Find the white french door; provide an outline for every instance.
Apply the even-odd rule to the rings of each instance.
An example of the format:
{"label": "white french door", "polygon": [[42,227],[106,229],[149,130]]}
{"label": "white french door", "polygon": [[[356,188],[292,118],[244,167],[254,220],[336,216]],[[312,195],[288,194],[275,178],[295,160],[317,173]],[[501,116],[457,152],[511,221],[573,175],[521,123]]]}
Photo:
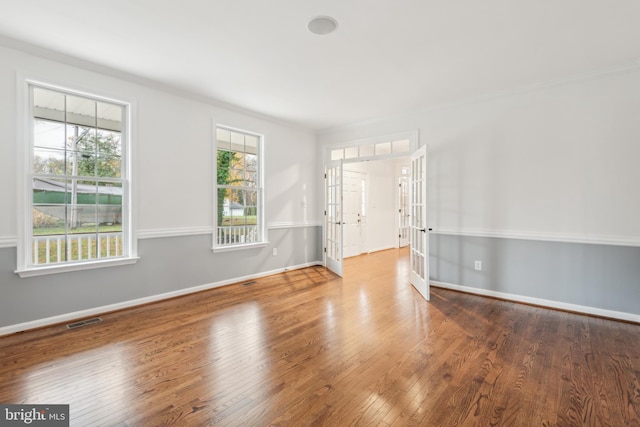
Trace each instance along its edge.
{"label": "white french door", "polygon": [[343,211],[342,207],[343,185],[343,162],[340,160],[328,164],[325,169],[325,245],[324,250],[325,254],[325,266],[340,276],[343,275]]}
{"label": "white french door", "polygon": [[430,299],[429,282],[429,269],[428,265],[429,257],[429,251],[427,221],[427,186],[426,175],[427,153],[426,146],[422,146],[411,155],[410,202],[410,262],[411,270],[410,279],[411,283],[426,300]]}

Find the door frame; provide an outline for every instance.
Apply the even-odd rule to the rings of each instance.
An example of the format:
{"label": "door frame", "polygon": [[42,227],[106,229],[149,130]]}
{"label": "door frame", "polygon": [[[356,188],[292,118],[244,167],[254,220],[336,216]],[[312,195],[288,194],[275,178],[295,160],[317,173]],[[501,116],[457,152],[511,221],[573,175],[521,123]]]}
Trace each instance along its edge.
{"label": "door frame", "polygon": [[[345,163],[356,163],[371,160],[376,160],[411,157],[420,147],[419,129],[410,131],[356,140],[341,143],[326,145],[322,151],[323,160],[323,169],[325,173],[331,165],[341,162],[341,174]],[[328,235],[327,218],[327,184],[325,179],[324,183],[325,201],[325,217],[323,223],[323,265],[342,276],[342,246],[340,250],[340,256],[339,265],[334,266],[338,271],[334,270],[329,264],[327,257],[327,239]]]}

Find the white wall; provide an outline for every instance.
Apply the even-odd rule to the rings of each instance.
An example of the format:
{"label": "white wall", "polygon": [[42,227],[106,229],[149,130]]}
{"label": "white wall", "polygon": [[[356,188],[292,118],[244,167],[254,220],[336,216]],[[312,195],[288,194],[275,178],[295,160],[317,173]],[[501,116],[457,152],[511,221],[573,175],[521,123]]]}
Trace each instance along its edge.
{"label": "white wall", "polygon": [[211,230],[213,223],[213,156],[212,121],[265,134],[266,222],[273,225],[320,224],[320,201],[317,195],[318,169],[315,161],[316,143],[313,133],[288,126],[266,119],[228,109],[125,80],[67,65],[0,46],[0,95],[4,101],[0,104],[0,177],[2,181],[0,213],[0,242],[5,242],[5,246],[16,240],[16,167],[16,94],[17,74],[38,78],[64,86],[133,101],[136,113],[133,142],[136,155],[134,178],[137,191],[136,203],[138,228],[142,236],[152,233]]}
{"label": "white wall", "polygon": [[425,111],[328,131],[319,136],[322,144],[339,143],[420,128],[421,143],[429,146],[429,225],[437,230],[473,234],[521,236],[574,241],[591,241],[640,245],[640,193],[637,188],[640,181],[640,144],[638,140],[640,133],[640,70],[636,69],[540,87],[432,111]]}
{"label": "white wall", "polygon": [[[0,215],[0,335],[21,330],[69,320],[219,285],[301,266],[316,264],[321,261],[321,194],[318,190],[320,173],[315,134],[268,118],[221,106],[193,95],[183,94],[140,79],[51,53],[0,46]],[[14,272],[16,268],[17,216],[16,170],[17,146],[26,142],[17,140],[19,121],[17,114],[19,76],[34,78],[61,86],[133,102],[134,198],[134,214],[138,227],[138,252],[140,259],[135,265],[121,266],[19,279]],[[214,164],[213,121],[262,134],[265,138],[265,204],[269,243],[265,247],[220,253],[212,252]]]}
{"label": "white wall", "polygon": [[[335,144],[420,129],[420,143],[428,145],[428,168],[429,226],[434,229],[430,239],[430,277],[432,284],[476,293],[640,322],[640,190],[640,67],[632,69],[548,84],[439,109],[412,113],[326,131],[318,137],[321,145]],[[473,270],[476,259],[484,262],[482,271]]]}
{"label": "white wall", "polygon": [[369,211],[367,221],[367,251],[372,252],[397,247],[396,211],[397,185],[395,160],[390,159],[344,164],[344,169],[368,174],[369,186]]}

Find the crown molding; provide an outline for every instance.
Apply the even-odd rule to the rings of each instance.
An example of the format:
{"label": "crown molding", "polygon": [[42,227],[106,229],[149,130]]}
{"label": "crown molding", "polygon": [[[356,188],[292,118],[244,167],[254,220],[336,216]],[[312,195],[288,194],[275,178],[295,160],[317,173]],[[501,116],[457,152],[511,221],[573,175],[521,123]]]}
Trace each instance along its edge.
{"label": "crown molding", "polygon": [[0,46],[70,66],[97,73],[170,94],[176,96],[205,104],[212,107],[224,109],[300,131],[308,132],[314,135],[314,129],[295,122],[279,118],[211,97],[200,94],[188,89],[145,77],[71,55],[65,54],[58,51],[6,36],[0,34]]}
{"label": "crown molding", "polygon": [[337,126],[320,129],[315,133],[319,137],[327,137],[332,135],[356,130],[365,127],[389,121],[397,120],[465,107],[471,105],[498,99],[505,98],[558,86],[562,86],[584,81],[593,80],[610,75],[630,73],[640,71],[640,61],[629,64],[622,64],[615,66],[577,73],[562,77],[506,88],[498,89],[477,95],[465,97],[455,101],[405,111]]}

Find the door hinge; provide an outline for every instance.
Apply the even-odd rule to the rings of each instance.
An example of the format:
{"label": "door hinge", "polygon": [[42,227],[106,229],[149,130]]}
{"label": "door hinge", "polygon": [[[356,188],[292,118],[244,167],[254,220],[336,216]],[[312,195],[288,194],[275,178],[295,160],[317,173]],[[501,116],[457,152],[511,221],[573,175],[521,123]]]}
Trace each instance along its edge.
{"label": "door hinge", "polygon": [[327,252],[327,248],[325,246],[324,251],[325,254]]}
{"label": "door hinge", "polygon": [[327,211],[325,209],[324,214],[325,217],[327,215]]}
{"label": "door hinge", "polygon": [[327,175],[326,172],[324,175],[324,179],[327,179]]}

